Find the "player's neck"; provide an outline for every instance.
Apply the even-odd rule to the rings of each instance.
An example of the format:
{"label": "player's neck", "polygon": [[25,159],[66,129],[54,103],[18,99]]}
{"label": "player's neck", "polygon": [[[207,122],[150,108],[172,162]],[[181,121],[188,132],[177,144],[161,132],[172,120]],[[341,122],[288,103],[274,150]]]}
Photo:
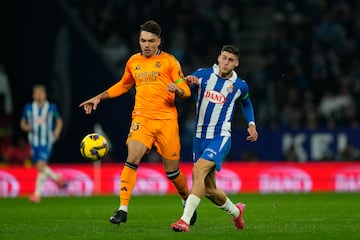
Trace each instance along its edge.
{"label": "player's neck", "polygon": [[219,72],[219,74],[218,75],[222,78],[227,79],[231,78],[233,73],[232,72],[232,71],[228,72]]}
{"label": "player's neck", "polygon": [[46,101],[36,101],[36,104],[40,107],[44,106]]}
{"label": "player's neck", "polygon": [[154,53],[150,55],[146,55],[142,52],[141,51],[141,55],[145,57],[146,58],[151,58],[155,56],[159,56],[161,54],[161,50],[159,49],[157,49]]}

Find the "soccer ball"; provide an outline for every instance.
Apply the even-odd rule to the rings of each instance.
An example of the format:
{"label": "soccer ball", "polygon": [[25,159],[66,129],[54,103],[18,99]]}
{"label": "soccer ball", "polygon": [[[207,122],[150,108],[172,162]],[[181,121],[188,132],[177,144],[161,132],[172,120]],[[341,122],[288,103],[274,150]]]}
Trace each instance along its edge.
{"label": "soccer ball", "polygon": [[105,137],[100,134],[96,133],[93,133],[86,135],[82,140],[80,144],[80,152],[83,157],[88,160],[95,161],[97,161],[103,159],[108,153],[109,149],[109,145]]}

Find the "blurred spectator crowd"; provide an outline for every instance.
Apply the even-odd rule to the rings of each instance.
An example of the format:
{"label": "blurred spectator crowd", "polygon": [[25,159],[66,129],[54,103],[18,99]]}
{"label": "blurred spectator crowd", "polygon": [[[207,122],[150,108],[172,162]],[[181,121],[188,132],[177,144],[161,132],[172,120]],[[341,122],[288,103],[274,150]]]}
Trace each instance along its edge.
{"label": "blurred spectator crowd", "polygon": [[146,21],[152,19],[157,21],[162,26],[162,49],[170,52],[176,56],[183,66],[184,70],[191,72],[196,68],[201,66],[205,63],[213,63],[213,59],[214,53],[217,54],[223,43],[237,42],[239,30],[241,26],[241,14],[245,0],[228,0],[224,1],[206,0],[184,0],[182,1],[174,0],[141,1],[137,0],[130,1],[120,0],[67,0],[76,13],[83,21],[102,47],[103,51],[108,58],[112,59],[117,66],[122,69],[125,62],[132,53],[138,52],[138,35],[140,25]]}
{"label": "blurred spectator crowd", "polygon": [[227,0],[223,1],[207,0],[162,0],[146,2],[142,1],[102,0],[69,0],[71,5],[98,41],[106,57],[122,70],[128,56],[138,50],[138,32],[140,24],[149,19],[154,19],[160,23],[163,29],[163,49],[175,55],[182,64],[185,74],[189,74],[198,67],[211,66],[214,62],[221,46],[229,43],[237,45],[241,49],[241,42],[239,36],[242,32],[243,12],[251,5],[256,5],[255,10],[263,7],[270,8],[272,12],[272,28],[262,30],[268,32],[259,51],[256,63],[249,69],[238,68],[240,75],[249,83],[257,117],[258,126],[269,128],[311,128],[324,127],[328,128],[343,127],[358,128],[360,116],[360,19],[357,15],[360,10],[360,4],[355,0],[325,1],[321,0],[287,1],[280,0],[266,1]]}
{"label": "blurred spectator crowd", "polygon": [[334,128],[359,128],[360,112],[360,21],[358,15],[360,5],[358,1],[308,1],[277,1],[273,17],[273,25],[262,47],[261,55],[263,60],[260,70],[250,73],[249,79],[259,106],[259,114],[265,115],[259,118],[265,126],[287,128],[315,128],[319,127]]}

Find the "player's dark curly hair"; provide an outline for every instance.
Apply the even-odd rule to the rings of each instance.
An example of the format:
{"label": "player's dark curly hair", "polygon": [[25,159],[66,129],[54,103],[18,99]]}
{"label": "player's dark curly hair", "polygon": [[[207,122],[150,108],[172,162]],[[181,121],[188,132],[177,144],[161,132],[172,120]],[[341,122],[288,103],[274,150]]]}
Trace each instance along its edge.
{"label": "player's dark curly hair", "polygon": [[237,56],[238,59],[240,56],[240,52],[238,48],[233,45],[226,45],[222,48],[221,52],[225,51],[233,54]]}
{"label": "player's dark curly hair", "polygon": [[145,31],[150,32],[157,35],[159,38],[161,34],[161,28],[158,23],[153,20],[148,20],[150,21],[147,21],[143,24],[140,26],[140,31]]}

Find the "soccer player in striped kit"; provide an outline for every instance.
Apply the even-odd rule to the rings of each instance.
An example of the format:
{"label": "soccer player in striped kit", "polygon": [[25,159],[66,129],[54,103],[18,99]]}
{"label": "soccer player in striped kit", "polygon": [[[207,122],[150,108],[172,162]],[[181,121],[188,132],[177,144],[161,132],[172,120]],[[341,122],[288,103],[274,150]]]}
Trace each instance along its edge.
{"label": "soccer player in striped kit", "polygon": [[243,114],[248,124],[248,135],[247,140],[253,142],[257,140],[258,134],[256,129],[254,113],[251,100],[250,101],[248,86],[246,82],[239,78],[237,74],[234,70],[239,64],[239,49],[232,45],[226,45],[222,49],[217,59],[219,63],[210,68],[203,68],[186,77],[186,81],[191,87],[195,94],[196,106],[196,124],[193,142],[193,154],[194,166],[192,172],[192,189],[187,201],[181,218],[175,223],[171,224],[171,228],[175,231],[180,232],[185,232],[189,231],[189,224],[191,216],[200,203],[202,197],[205,196],[209,199],[217,206],[231,215],[235,229],[244,229],[244,221],[242,215],[246,204],[240,203],[234,204],[226,195],[224,192],[216,187],[216,183],[215,170],[220,172],[223,162],[231,149],[231,124],[234,113],[235,101],[239,98],[242,108]]}
{"label": "soccer player in striped kit", "polygon": [[35,189],[34,193],[29,196],[29,201],[36,203],[40,202],[43,188],[47,177],[49,177],[61,188],[67,187],[60,174],[56,174],[47,164],[51,156],[53,145],[55,141],[59,138],[63,125],[63,121],[55,104],[48,101],[45,85],[38,84],[33,86],[33,102],[26,104],[23,111],[22,117],[20,121],[20,126],[22,130],[28,133],[28,141],[31,146],[31,157],[32,161],[36,166],[38,173],[36,180]]}

